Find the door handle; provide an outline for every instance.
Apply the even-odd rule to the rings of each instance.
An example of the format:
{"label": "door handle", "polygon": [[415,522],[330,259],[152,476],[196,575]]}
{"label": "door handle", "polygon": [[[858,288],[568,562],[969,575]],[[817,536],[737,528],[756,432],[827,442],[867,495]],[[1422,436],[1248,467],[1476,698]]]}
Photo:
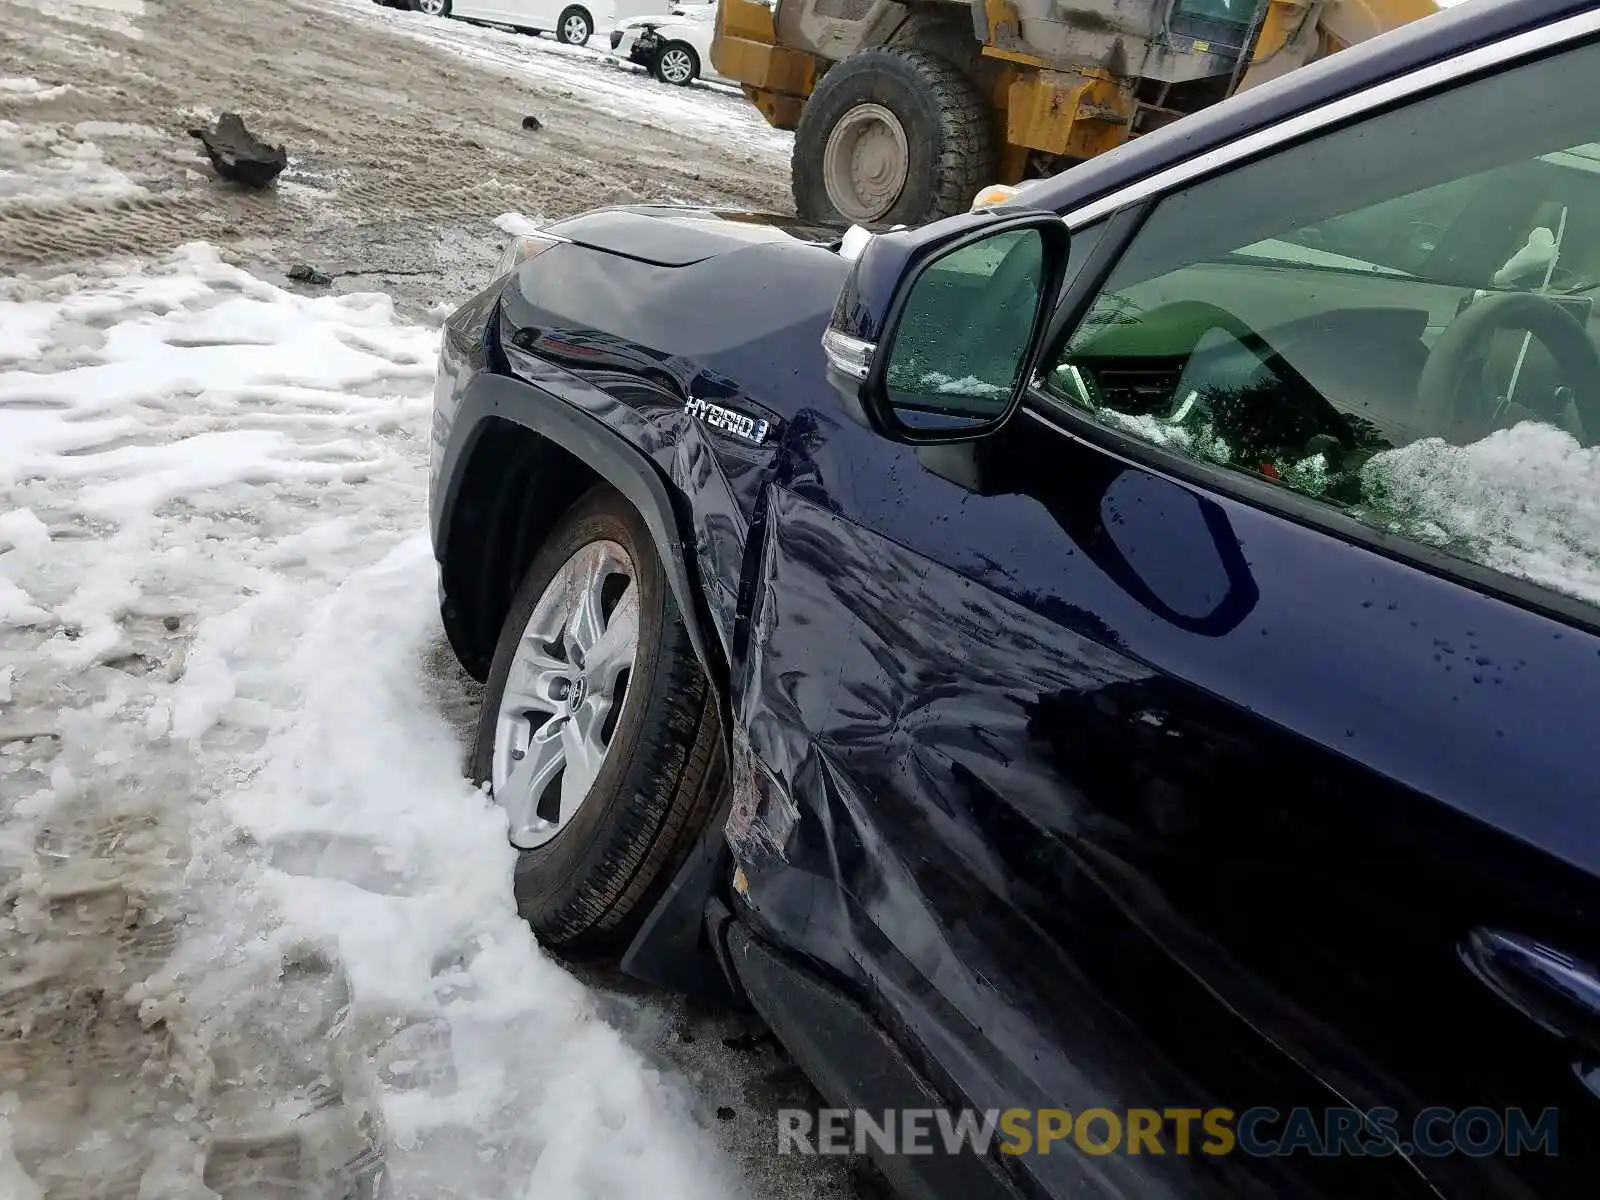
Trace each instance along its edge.
{"label": "door handle", "polygon": [[1465,965],[1492,991],[1550,1033],[1583,1043],[1592,1053],[1600,1054],[1600,971],[1594,964],[1523,935],[1481,927],[1473,929],[1460,949]]}

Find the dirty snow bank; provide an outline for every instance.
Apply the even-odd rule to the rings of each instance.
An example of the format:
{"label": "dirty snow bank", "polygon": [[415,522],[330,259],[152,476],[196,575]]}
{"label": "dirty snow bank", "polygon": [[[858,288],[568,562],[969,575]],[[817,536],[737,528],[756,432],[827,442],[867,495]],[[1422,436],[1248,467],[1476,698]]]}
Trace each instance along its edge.
{"label": "dirty snow bank", "polygon": [[44,100],[53,99],[71,90],[70,85],[47,85],[30,76],[28,77],[0,77],[0,93],[4,93],[16,100]]}
{"label": "dirty snow bank", "polygon": [[585,990],[541,953],[510,899],[511,855],[501,814],[460,777],[461,747],[444,712],[457,683],[439,643],[431,558],[422,532],[435,331],[398,322],[387,296],[294,297],[191,245],[166,263],[117,275],[0,283],[0,761],[0,1181],[0,1193],[244,1200],[269,1184],[304,1194],[373,1194],[382,1175],[393,1198],[700,1199],[729,1193],[722,1166],[676,1088],[648,1068],[597,1015]]}
{"label": "dirty snow bank", "polygon": [[115,32],[125,37],[136,39],[144,37],[141,24],[146,12],[146,0],[12,0],[12,3],[34,10],[48,17],[77,24]]}
{"label": "dirty snow bank", "polygon": [[353,577],[321,606],[288,673],[303,682],[304,705],[294,726],[268,746],[262,775],[227,801],[229,816],[273,852],[259,882],[296,935],[336,948],[352,997],[350,1020],[377,1033],[361,1047],[371,1053],[388,1134],[390,1170],[405,1194],[699,1200],[722,1191],[711,1152],[692,1132],[683,1100],[654,1077],[594,1011],[582,986],[539,954],[511,899],[513,857],[502,816],[460,777],[458,740],[441,715],[423,662],[438,636],[431,555],[424,539],[412,537],[376,566]]}
{"label": "dirty snow bank", "polygon": [[101,148],[92,142],[67,139],[48,126],[24,126],[8,120],[0,120],[0,205],[28,202],[68,200],[104,200],[144,194],[145,190],[105,162]]}

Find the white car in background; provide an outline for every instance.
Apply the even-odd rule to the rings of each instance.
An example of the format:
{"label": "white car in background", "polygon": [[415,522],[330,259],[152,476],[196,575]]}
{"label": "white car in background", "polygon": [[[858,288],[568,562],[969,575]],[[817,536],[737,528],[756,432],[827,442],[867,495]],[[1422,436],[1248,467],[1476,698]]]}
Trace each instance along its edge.
{"label": "white car in background", "polygon": [[716,3],[675,4],[667,15],[640,15],[618,22],[611,35],[611,48],[620,58],[647,67],[656,78],[667,83],[686,87],[700,77],[730,82],[717,75],[711,61],[711,50],[716,12]]}
{"label": "white car in background", "polygon": [[571,45],[585,45],[595,32],[597,18],[610,23],[616,18],[630,18],[652,13],[666,15],[671,0],[500,0],[407,0],[405,7],[433,16],[452,16],[465,20],[509,27],[524,33],[552,32],[559,41]]}

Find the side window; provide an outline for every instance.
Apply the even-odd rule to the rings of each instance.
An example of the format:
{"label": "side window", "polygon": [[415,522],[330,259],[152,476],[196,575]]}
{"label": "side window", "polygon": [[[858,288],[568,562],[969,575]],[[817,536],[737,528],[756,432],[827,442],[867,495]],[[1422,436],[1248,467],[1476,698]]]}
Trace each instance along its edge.
{"label": "side window", "polygon": [[1372,526],[1600,606],[1600,364],[1593,299],[1600,288],[1600,88],[1600,48],[1590,46],[1486,78],[1285,150],[1161,199],[1044,375],[1045,396],[1122,433],[1224,472],[1241,472],[1324,503]]}

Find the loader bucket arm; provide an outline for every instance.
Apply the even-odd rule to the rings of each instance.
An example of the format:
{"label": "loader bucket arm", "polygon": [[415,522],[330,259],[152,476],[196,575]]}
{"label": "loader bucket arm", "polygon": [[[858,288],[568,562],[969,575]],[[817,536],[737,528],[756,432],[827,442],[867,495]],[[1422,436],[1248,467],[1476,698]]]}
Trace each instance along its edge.
{"label": "loader bucket arm", "polygon": [[1252,60],[1241,76],[1236,90],[1242,91],[1347,48],[1440,11],[1442,6],[1434,0],[1271,0],[1264,17]]}

